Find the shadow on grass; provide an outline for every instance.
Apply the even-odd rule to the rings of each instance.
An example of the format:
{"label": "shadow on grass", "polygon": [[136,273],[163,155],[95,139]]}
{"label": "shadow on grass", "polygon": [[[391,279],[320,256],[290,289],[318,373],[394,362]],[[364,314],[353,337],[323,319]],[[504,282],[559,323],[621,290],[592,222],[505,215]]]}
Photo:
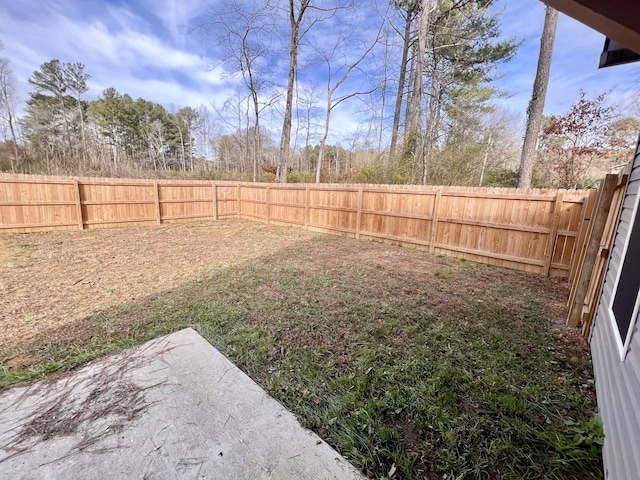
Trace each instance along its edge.
{"label": "shadow on grass", "polygon": [[[107,310],[59,330],[45,331],[30,345],[16,345],[11,353],[4,352],[0,386],[75,367],[91,359],[192,325],[195,329],[301,419],[370,477],[383,478],[395,470],[397,478],[600,478],[600,450],[602,431],[596,420],[591,365],[585,346],[570,342],[556,322],[546,317],[550,305],[561,303],[567,287],[554,280],[385,245],[329,236],[318,236],[247,263],[214,269],[212,274],[175,291],[159,293],[140,302]],[[19,354],[34,359],[28,368],[7,368],[8,357]]]}

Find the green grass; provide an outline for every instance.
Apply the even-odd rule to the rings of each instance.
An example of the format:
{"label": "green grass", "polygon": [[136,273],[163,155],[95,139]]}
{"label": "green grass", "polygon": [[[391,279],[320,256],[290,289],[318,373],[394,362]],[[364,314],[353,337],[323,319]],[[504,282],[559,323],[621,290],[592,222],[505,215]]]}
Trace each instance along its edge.
{"label": "green grass", "polygon": [[34,253],[37,248],[37,245],[33,244],[19,242],[14,244],[16,251],[17,255],[28,258]]}
{"label": "green grass", "polygon": [[[586,352],[559,335],[545,314],[546,305],[541,287],[546,279],[470,263],[430,257],[425,253],[400,251],[412,257],[403,262],[375,263],[350,258],[349,250],[363,245],[350,240],[327,237],[283,255],[265,256],[261,261],[213,269],[211,275],[182,289],[85,319],[81,331],[71,338],[53,335],[38,345],[15,345],[10,352],[1,352],[0,386],[38,377],[191,325],[299,417],[304,425],[314,430],[371,478],[385,478],[395,465],[395,478],[559,479],[566,478],[600,478],[602,430],[595,417],[592,371]],[[38,363],[24,370],[5,367],[12,355],[25,352],[38,357]],[[385,245],[366,245],[368,249],[389,250]],[[403,268],[410,264],[415,267],[413,273]]]}

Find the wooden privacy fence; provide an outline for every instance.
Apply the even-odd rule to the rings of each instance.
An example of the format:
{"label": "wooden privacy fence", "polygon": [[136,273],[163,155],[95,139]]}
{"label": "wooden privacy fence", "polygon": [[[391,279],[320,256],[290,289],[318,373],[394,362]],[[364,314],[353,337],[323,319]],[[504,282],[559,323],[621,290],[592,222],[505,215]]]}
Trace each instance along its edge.
{"label": "wooden privacy fence", "polygon": [[155,181],[143,180],[79,178],[18,175],[0,175],[0,232],[29,232],[153,224],[202,219],[237,217],[237,183],[221,182]]}
{"label": "wooden privacy fence", "polygon": [[569,312],[567,320],[567,324],[571,326],[581,326],[584,338],[589,337],[596,310],[601,286],[604,279],[606,266],[613,240],[628,178],[628,169],[618,174],[610,174],[602,181],[599,189],[590,191],[585,203],[585,215],[577,236],[576,253],[570,269],[569,280],[571,287],[570,296],[568,302]]}
{"label": "wooden privacy fence", "polygon": [[499,189],[447,187],[384,186],[362,185],[305,185],[239,184],[239,209],[241,217],[283,225],[296,225],[310,230],[392,242],[425,249],[433,252],[526,271],[568,277],[575,240],[580,222],[586,191]]}
{"label": "wooden privacy fence", "polygon": [[336,234],[396,243],[428,250],[433,252],[526,271],[569,277],[576,240],[584,215],[588,191],[521,189],[489,189],[485,188],[304,184],[262,184],[227,182],[105,179],[11,175],[0,175],[0,232],[26,232],[133,225],[147,225],[201,219],[216,219],[236,217]]}

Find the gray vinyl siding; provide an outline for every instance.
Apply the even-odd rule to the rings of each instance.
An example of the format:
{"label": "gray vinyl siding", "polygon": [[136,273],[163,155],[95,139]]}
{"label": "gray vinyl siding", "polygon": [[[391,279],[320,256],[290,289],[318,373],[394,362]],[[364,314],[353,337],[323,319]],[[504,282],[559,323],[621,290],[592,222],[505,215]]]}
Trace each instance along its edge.
{"label": "gray vinyl siding", "polygon": [[636,198],[640,190],[640,154],[637,153],[630,176],[602,289],[591,337],[592,356],[595,374],[598,405],[605,432],[604,457],[605,475],[606,479],[637,480],[640,476],[640,333],[638,327],[640,322],[636,319],[631,338],[631,342],[625,360],[621,361],[618,347],[615,338],[617,334],[610,318],[609,309],[618,272],[622,264],[622,255],[633,217]]}

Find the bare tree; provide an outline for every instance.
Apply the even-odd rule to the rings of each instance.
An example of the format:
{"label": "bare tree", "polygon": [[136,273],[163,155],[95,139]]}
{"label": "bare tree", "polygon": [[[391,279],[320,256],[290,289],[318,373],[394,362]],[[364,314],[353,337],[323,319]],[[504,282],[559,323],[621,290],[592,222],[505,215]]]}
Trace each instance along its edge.
{"label": "bare tree", "polygon": [[[298,137],[301,131],[303,133],[304,143],[303,152],[308,152],[311,146],[311,142],[319,137],[319,125],[317,121],[320,115],[320,109],[317,105],[317,100],[320,94],[315,85],[307,85],[297,81],[296,88],[296,102],[301,114],[298,115],[297,122],[297,126],[295,134],[294,145],[299,145]],[[311,171],[310,156],[306,154],[297,155],[298,161],[297,167],[299,171]]]}
{"label": "bare tree", "polygon": [[287,81],[287,88],[282,133],[280,144],[280,154],[277,180],[283,183],[287,183],[287,177],[290,149],[293,108],[294,87],[298,63],[298,52],[301,40],[309,29],[301,31],[302,23],[305,17],[307,11],[311,5],[312,0],[288,0],[288,12],[290,29],[289,52],[289,59]]}
{"label": "bare tree", "polygon": [[196,155],[205,161],[209,161],[213,159],[211,149],[211,143],[210,141],[213,136],[213,124],[210,111],[205,105],[201,105],[197,110],[200,120],[194,132],[194,148]]}
{"label": "bare tree", "polygon": [[[288,0],[286,12],[289,20],[289,39],[288,46],[289,56],[285,108],[281,138],[277,180],[286,184],[289,162],[293,112],[293,101],[298,69],[298,58],[300,46],[302,41],[315,25],[323,21],[334,17],[339,10],[347,10],[353,4],[353,0],[337,1],[335,6],[327,7],[314,4],[314,0]],[[314,11],[318,14],[307,22],[307,17],[310,10]]]}
{"label": "bare tree", "polygon": [[[351,41],[339,34],[332,49],[327,51],[326,49],[318,49],[318,53],[325,63],[327,68],[327,90],[324,129],[323,135],[321,140],[316,168],[316,183],[320,183],[321,169],[324,156],[324,151],[329,132],[331,114],[334,109],[343,102],[353,97],[370,93],[378,87],[374,86],[366,91],[357,91],[345,94],[335,98],[334,96],[337,91],[366,58],[378,43],[381,37],[384,25],[382,22],[374,39],[363,50],[359,56],[349,61],[347,54],[342,49],[344,45],[349,45],[350,50],[354,48]],[[336,66],[334,63],[337,57],[343,60]]]}
{"label": "bare tree", "polygon": [[174,128],[178,135],[179,143],[180,147],[178,152],[182,171],[186,171],[185,138],[185,131],[184,124],[178,110],[177,111],[175,107],[172,103],[170,106],[169,104],[168,120]]}
{"label": "bare tree", "polygon": [[166,139],[164,126],[160,120],[155,120],[149,124],[145,131],[149,147],[149,155],[153,161],[154,170],[157,170],[160,166],[163,170],[167,170],[167,165],[165,151]]}
{"label": "bare tree", "polygon": [[382,75],[380,93],[380,102],[378,120],[378,135],[376,152],[380,156],[383,146],[383,139],[385,128],[385,113],[387,105],[389,88],[388,69],[392,52],[391,47],[389,27],[385,27],[382,60],[383,64],[382,69]]}
{"label": "bare tree", "polygon": [[532,95],[528,110],[525,136],[522,150],[517,187],[522,188],[530,188],[536,149],[541,128],[542,118],[550,72],[553,48],[558,18],[558,11],[547,5],[540,46],[540,50]]}
{"label": "bare tree", "polygon": [[[0,118],[8,126],[11,136],[13,145],[14,157],[11,163],[12,172],[16,171],[17,166],[19,159],[19,154],[16,130],[17,128],[15,118],[15,78],[9,64],[9,60],[5,58],[0,58]],[[2,45],[0,42],[0,49],[2,49]]]}
{"label": "bare tree", "polygon": [[405,85],[407,77],[407,68],[410,48],[412,39],[411,38],[412,26],[417,12],[415,0],[411,0],[404,2],[400,0],[396,0],[393,5],[397,8],[403,7],[402,13],[404,17],[404,29],[401,34],[403,42],[402,51],[398,81],[391,139],[389,152],[390,158],[395,154],[397,148],[397,144],[400,122],[401,112],[405,90]]}
{"label": "bare tree", "polygon": [[419,20],[418,37],[415,73],[411,102],[411,108],[412,116],[410,126],[410,135],[416,135],[420,129],[421,123],[421,105],[423,93],[423,79],[425,67],[425,57],[426,53],[427,39],[429,32],[429,17],[431,10],[431,0],[422,0],[419,15]]}
{"label": "bare tree", "polygon": [[258,180],[258,169],[262,154],[260,142],[260,113],[271,104],[272,99],[262,100],[261,97],[270,85],[272,63],[268,60],[275,48],[271,43],[273,28],[273,11],[275,7],[270,0],[254,3],[254,9],[248,9],[246,4],[236,0],[227,0],[210,12],[212,21],[197,28],[207,34],[212,30],[216,32],[218,46],[222,49],[222,62],[230,67],[230,74],[240,73],[249,94],[253,120],[252,130],[258,133],[251,136],[252,144],[250,150],[253,168],[253,182]]}
{"label": "bare tree", "polygon": [[227,171],[231,171],[242,172],[247,171],[246,166],[246,161],[249,157],[249,137],[251,132],[249,117],[250,103],[242,90],[238,87],[233,95],[228,98],[221,108],[212,105],[219,121],[219,126],[224,126],[223,130],[229,134],[219,136],[217,143],[217,159],[223,163]]}
{"label": "bare tree", "polygon": [[84,73],[84,64],[77,62],[75,63],[65,63],[63,66],[63,70],[66,87],[75,95],[80,121],[82,145],[82,159],[86,165],[87,160],[86,155],[87,145],[85,131],[85,121],[84,117],[81,96],[88,91],[87,81],[88,81],[91,75]]}

